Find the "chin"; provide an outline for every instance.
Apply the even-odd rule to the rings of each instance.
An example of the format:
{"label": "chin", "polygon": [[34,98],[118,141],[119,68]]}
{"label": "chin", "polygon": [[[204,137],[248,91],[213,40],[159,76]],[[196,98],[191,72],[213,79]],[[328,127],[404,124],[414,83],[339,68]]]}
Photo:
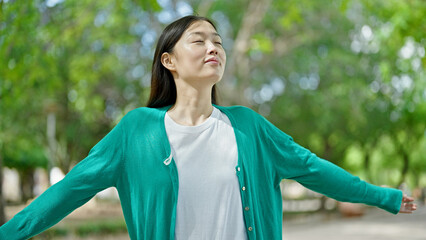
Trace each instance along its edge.
{"label": "chin", "polygon": [[204,79],[204,81],[212,82],[215,83],[221,81],[223,74],[215,73],[212,74],[201,76],[200,75],[198,79]]}
{"label": "chin", "polygon": [[222,78],[222,76],[214,76],[216,77],[212,77],[210,80],[211,82],[216,83],[220,82]]}

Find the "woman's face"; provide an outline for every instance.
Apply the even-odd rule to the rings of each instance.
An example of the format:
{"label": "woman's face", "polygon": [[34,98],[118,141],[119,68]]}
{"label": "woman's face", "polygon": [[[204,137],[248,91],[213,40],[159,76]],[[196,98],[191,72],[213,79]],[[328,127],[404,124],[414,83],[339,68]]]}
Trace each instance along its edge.
{"label": "woman's face", "polygon": [[220,81],[224,72],[226,61],[226,55],[222,45],[222,39],[211,24],[205,21],[197,21],[190,25],[190,27],[185,31],[180,39],[176,44],[170,56],[172,67],[168,69],[172,72],[175,80],[181,79],[187,82],[191,82],[196,84],[209,83],[213,84]]}

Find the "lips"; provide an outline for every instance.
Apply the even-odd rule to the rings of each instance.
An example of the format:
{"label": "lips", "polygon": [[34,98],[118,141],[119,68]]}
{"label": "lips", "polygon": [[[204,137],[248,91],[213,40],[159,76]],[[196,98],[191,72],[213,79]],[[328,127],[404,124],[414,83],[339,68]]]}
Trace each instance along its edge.
{"label": "lips", "polygon": [[208,59],[204,62],[207,63],[212,63],[219,64],[219,59],[215,57],[213,57]]}

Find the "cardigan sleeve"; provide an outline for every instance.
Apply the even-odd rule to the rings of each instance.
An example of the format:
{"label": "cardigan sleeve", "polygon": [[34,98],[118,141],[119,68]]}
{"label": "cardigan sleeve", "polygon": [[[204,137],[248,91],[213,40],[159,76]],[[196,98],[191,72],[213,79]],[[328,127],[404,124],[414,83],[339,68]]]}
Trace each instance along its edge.
{"label": "cardigan sleeve", "polygon": [[121,171],[122,158],[123,152],[123,120],[98,143],[92,148],[87,157],[80,162],[66,175],[64,179],[49,188],[29,205],[16,215],[9,221],[0,227],[0,239],[7,239],[11,240],[20,239],[27,239],[45,230],[58,222],[74,210],[89,201],[96,193],[107,188],[115,185]]}
{"label": "cardigan sleeve", "polygon": [[366,182],[348,172],[334,164],[318,157],[307,149],[294,142],[292,138],[286,134],[262,117],[260,123],[264,129],[262,137],[266,147],[267,145],[269,155],[272,160],[278,179],[291,179],[297,181],[307,188],[343,202],[363,203],[381,208],[394,214],[398,213],[401,205],[403,195],[401,191],[396,189],[380,187]]}

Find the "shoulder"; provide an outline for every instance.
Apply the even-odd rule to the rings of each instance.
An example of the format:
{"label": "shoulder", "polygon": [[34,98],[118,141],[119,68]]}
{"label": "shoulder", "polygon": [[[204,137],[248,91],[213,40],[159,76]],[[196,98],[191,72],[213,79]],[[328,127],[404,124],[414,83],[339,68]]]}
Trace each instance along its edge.
{"label": "shoulder", "polygon": [[228,107],[216,106],[216,107],[228,116],[233,124],[234,129],[235,127],[245,129],[258,129],[258,128],[263,126],[265,121],[267,122],[267,120],[262,116],[260,114],[249,108],[244,106],[232,106]]}
{"label": "shoulder", "polygon": [[261,117],[261,115],[257,113],[253,110],[247,107],[243,106],[235,105],[237,106],[227,106],[229,107],[221,106],[214,106],[216,107],[223,112],[228,115],[230,115],[237,120],[240,119],[255,118]]}
{"label": "shoulder", "polygon": [[235,106],[227,107],[215,106],[226,114],[236,122],[236,127],[243,129],[250,129],[255,130],[257,134],[262,133],[272,136],[277,136],[292,140],[291,136],[289,136],[263,116],[251,109],[247,107],[243,106]]}
{"label": "shoulder", "polygon": [[155,108],[143,107],[139,107],[141,108],[137,108],[130,111],[123,117],[123,119],[130,120],[142,118],[157,118],[164,114],[166,110],[163,108]]}
{"label": "shoulder", "polygon": [[127,128],[136,125],[143,126],[147,126],[151,124],[155,124],[159,122],[164,115],[167,109],[163,108],[157,108],[139,107],[141,108],[137,108],[130,111],[120,120],[120,124],[125,126]]}

